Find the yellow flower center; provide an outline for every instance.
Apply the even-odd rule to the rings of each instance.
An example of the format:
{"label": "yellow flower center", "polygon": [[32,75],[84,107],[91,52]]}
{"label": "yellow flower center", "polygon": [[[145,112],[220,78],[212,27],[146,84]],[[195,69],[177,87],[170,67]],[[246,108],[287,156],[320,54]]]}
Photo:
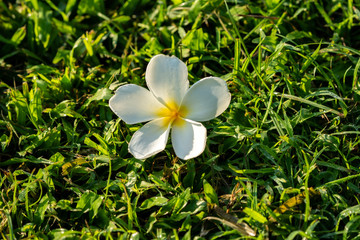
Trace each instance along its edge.
{"label": "yellow flower center", "polygon": [[182,107],[177,106],[177,105],[174,101],[168,102],[166,107],[160,109],[157,113],[158,116],[165,119],[163,123],[165,128],[169,126],[169,124],[173,124],[179,126],[181,126],[185,124],[185,120],[183,119],[186,115],[188,111],[187,111],[186,107],[182,106]]}

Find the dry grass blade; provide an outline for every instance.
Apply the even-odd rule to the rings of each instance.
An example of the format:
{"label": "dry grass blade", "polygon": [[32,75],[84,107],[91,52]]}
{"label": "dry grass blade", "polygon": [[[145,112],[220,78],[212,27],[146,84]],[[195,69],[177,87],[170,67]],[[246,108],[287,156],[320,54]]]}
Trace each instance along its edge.
{"label": "dry grass blade", "polygon": [[239,232],[243,235],[248,236],[256,236],[256,232],[247,224],[243,222],[238,223],[239,219],[238,218],[232,215],[227,213],[217,205],[214,205],[213,209],[219,217],[216,217],[210,216],[203,219],[208,220],[214,220],[219,221],[224,224],[230,227]]}
{"label": "dry grass blade", "polygon": [[[305,192],[303,192],[291,198],[284,202],[284,203],[274,210],[274,213],[277,214],[281,214],[286,212],[299,205],[303,203],[305,198],[306,198]],[[309,193],[309,197],[312,197],[316,195],[317,195],[321,194],[313,188],[312,187],[308,189]],[[276,219],[272,217],[270,217],[269,221],[272,222],[276,222]]]}
{"label": "dry grass blade", "polygon": [[2,220],[0,223],[0,232],[2,232],[7,225],[8,220],[6,216],[5,215],[1,209],[0,212],[0,213]]}

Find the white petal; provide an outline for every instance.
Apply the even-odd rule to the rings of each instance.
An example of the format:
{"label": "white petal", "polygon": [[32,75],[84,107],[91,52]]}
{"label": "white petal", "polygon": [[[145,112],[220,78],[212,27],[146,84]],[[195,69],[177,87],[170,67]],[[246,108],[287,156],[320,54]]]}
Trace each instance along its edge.
{"label": "white petal", "polygon": [[135,158],[140,159],[144,159],[152,156],[159,152],[163,151],[166,145],[168,138],[170,127],[169,123],[166,127],[163,123],[168,123],[168,121],[164,120],[166,118],[160,118],[151,121],[143,126],[137,131],[135,133],[132,137],[129,144],[129,151]]}
{"label": "white petal", "polygon": [[216,117],[226,110],[229,105],[231,98],[226,82],[220,78],[216,77],[207,77],[197,82],[189,89],[184,97],[181,107],[188,113],[183,117],[196,121],[206,121],[212,119]]}
{"label": "white petal", "polygon": [[109,105],[113,112],[128,124],[133,124],[147,121],[156,119],[158,110],[165,107],[151,94],[151,92],[144,88],[133,84],[128,84],[119,87],[109,101]]}
{"label": "white petal", "polygon": [[158,99],[162,103],[166,105],[170,103],[179,106],[182,100],[182,99],[189,87],[188,75],[188,71],[186,66],[181,60],[174,56],[171,57],[163,55],[157,55],[151,59],[147,67],[145,76],[147,85],[150,90]]}
{"label": "white petal", "polygon": [[182,159],[186,160],[197,157],[199,155],[204,151],[206,143],[206,128],[200,123],[190,120],[184,119],[181,124],[174,124],[171,135],[173,147],[177,156]]}

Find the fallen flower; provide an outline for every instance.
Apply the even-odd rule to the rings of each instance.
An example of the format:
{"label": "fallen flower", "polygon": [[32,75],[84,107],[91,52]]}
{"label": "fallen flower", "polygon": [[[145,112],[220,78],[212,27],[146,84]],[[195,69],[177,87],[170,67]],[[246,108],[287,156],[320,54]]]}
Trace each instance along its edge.
{"label": "fallen flower", "polygon": [[170,130],[171,129],[171,138],[175,154],[180,158],[186,160],[196,157],[204,151],[206,143],[206,129],[200,122],[212,119],[220,115],[228,107],[231,97],[225,81],[217,77],[207,77],[195,83],[189,89],[188,73],[186,65],[179,59],[173,56],[155,55],[150,61],[147,67],[145,77],[149,90],[134,84],[127,84],[119,87],[109,101],[109,105],[113,112],[128,124],[134,124],[149,121],[134,134],[129,143],[129,151],[136,159],[144,159],[152,156],[165,149]]}

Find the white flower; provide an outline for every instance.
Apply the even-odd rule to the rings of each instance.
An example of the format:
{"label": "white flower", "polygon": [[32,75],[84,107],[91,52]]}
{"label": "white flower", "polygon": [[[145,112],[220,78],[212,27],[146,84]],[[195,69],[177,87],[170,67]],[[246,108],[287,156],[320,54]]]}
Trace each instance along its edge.
{"label": "white flower", "polygon": [[129,151],[136,159],[145,159],[165,149],[170,130],[171,129],[171,138],[175,154],[180,158],[185,160],[196,157],[203,152],[206,144],[206,128],[199,122],[209,120],[214,118],[221,114],[229,105],[231,96],[228,90],[226,82],[220,78],[216,77],[207,77],[197,82],[189,88],[188,73],[186,65],[179,59],[175,56],[170,57],[163,55],[156,55],[150,61],[147,67],[145,77],[147,85],[150,91],[142,87],[133,84],[129,84],[121,86],[116,90],[115,95],[109,100],[109,105],[113,112],[128,124],[133,124],[150,121],[133,134],[129,144]]}

